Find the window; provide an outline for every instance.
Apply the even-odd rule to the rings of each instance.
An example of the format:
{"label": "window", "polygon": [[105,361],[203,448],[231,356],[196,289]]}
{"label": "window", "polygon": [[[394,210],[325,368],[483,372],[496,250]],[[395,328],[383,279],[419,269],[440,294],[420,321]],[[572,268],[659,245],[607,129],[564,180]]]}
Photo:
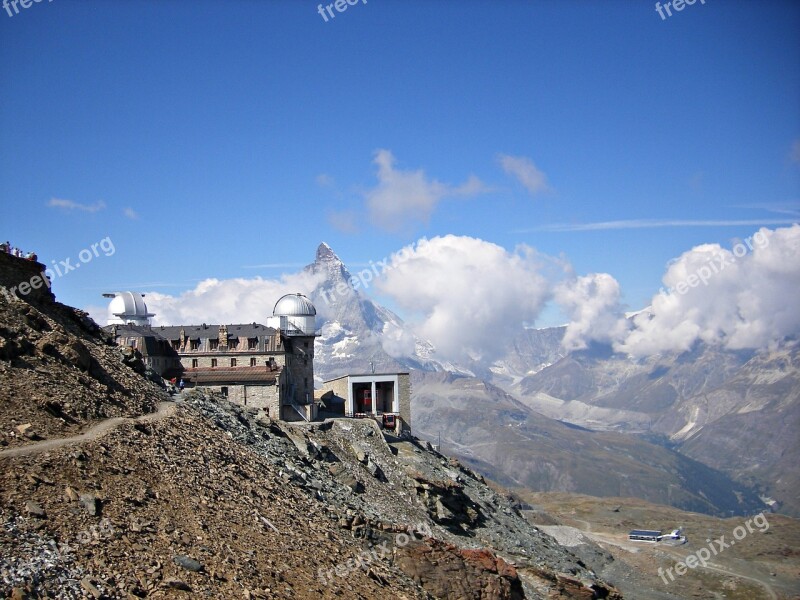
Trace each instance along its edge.
{"label": "window", "polygon": [[209,342],[209,349],[212,351],[218,350],[219,344],[219,340],[215,339],[210,339]]}
{"label": "window", "polygon": [[180,341],[178,340],[172,340],[172,348],[175,350],[179,350],[180,348]]}
{"label": "window", "polygon": [[248,338],[248,349],[251,350],[257,350],[258,340],[257,338]]}
{"label": "window", "polygon": [[307,341],[305,342],[304,343],[304,348],[308,348],[309,345]]}
{"label": "window", "polygon": [[251,367],[255,367],[257,364],[257,359],[253,357],[251,358],[250,359],[250,365]]}
{"label": "window", "polygon": [[191,340],[190,343],[190,349],[193,350],[198,350],[199,348],[199,339],[195,339],[197,340]]}
{"label": "window", "polygon": [[228,387],[226,387],[222,386],[220,391],[223,396],[227,398],[228,396]]}
{"label": "window", "polygon": [[232,367],[236,367],[237,365],[237,359],[235,358],[231,358],[230,361],[230,366]]}
{"label": "window", "polygon": [[238,346],[239,342],[238,338],[233,338],[228,340],[228,346],[230,350],[236,350]]}
{"label": "window", "polygon": [[192,368],[198,368],[198,359],[192,359]]}
{"label": "window", "polygon": [[217,360],[216,358],[212,358],[211,361],[211,367],[217,367]]}

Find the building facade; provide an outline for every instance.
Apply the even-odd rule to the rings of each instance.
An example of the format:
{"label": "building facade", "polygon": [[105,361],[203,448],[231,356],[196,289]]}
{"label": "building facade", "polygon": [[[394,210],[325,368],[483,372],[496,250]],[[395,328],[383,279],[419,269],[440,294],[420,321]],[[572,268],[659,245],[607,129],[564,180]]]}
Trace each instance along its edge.
{"label": "building facade", "polygon": [[269,322],[277,327],[255,323],[245,324],[214,324],[163,326],[143,325],[151,316],[140,294],[124,292],[112,295],[110,325],[106,327],[117,345],[132,347],[142,353],[145,364],[164,377],[182,378],[187,387],[202,387],[223,394],[233,402],[264,410],[270,417],[282,420],[312,420],[317,417],[313,395],[313,368],[316,310],[305,296],[294,294],[283,296],[276,304]]}

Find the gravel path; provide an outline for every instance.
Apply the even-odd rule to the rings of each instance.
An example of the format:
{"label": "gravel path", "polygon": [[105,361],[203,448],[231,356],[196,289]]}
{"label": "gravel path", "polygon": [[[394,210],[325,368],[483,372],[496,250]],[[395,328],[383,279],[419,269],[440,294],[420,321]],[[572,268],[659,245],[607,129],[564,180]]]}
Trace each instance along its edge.
{"label": "gravel path", "polygon": [[170,401],[160,403],[156,412],[146,414],[135,418],[127,417],[117,417],[105,420],[93,426],[85,432],[76,436],[46,440],[25,446],[0,451],[0,458],[7,458],[37,454],[64,446],[94,440],[122,424],[136,422],[152,422],[161,420],[174,414],[176,404]]}

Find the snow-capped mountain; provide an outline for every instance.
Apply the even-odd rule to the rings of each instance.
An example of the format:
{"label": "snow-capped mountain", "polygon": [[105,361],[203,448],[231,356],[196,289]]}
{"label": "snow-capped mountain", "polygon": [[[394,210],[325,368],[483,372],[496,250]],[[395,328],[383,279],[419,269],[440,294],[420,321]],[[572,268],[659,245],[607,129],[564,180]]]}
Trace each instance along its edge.
{"label": "snow-capped mountain", "polygon": [[376,372],[414,369],[428,371],[450,371],[460,373],[469,373],[465,369],[449,362],[437,360],[435,349],[429,341],[417,337],[398,315],[374,302],[350,283],[353,277],[341,260],[324,241],[317,249],[315,261],[306,267],[306,271],[321,278],[321,282],[310,294],[318,312],[317,326],[320,335],[315,346],[315,377],[318,382],[347,373],[369,372],[373,367]]}

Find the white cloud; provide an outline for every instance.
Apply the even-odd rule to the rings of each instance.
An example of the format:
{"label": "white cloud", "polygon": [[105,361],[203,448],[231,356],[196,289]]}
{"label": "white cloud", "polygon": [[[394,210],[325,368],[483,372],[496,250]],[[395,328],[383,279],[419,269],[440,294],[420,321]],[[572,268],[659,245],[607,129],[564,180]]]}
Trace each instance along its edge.
{"label": "white cloud", "polygon": [[545,174],[540,170],[536,166],[531,159],[523,156],[512,156],[504,154],[499,154],[498,159],[504,171],[517,179],[528,191],[532,196],[548,190],[549,188]]}
{"label": "white cloud", "polygon": [[470,176],[464,184],[454,187],[428,178],[423,170],[401,170],[395,168],[395,158],[390,150],[377,150],[373,163],[379,168],[377,174],[378,182],[377,186],[367,191],[365,197],[370,216],[375,224],[385,229],[395,231],[401,229],[410,222],[420,222],[427,223],[431,215],[440,201],[447,197],[471,196],[488,191],[476,176]]}
{"label": "white cloud", "polygon": [[138,220],[139,218],[138,212],[137,214],[131,207],[127,207],[123,209],[123,213],[125,217],[131,220]]}
{"label": "white cloud", "polygon": [[68,210],[78,210],[91,213],[97,212],[105,208],[106,204],[101,200],[90,205],[86,204],[82,204],[68,199],[51,198],[47,205],[49,207],[61,208]]}
{"label": "white cloud", "polygon": [[146,294],[145,300],[150,311],[156,314],[152,321],[154,325],[217,323],[239,323],[258,322],[263,324],[271,314],[275,303],[284,294],[297,292],[309,294],[320,281],[320,276],[301,272],[294,274],[286,275],[277,280],[263,279],[259,277],[251,279],[240,278],[224,280],[208,279],[202,281],[194,288],[176,296],[151,291]]}
{"label": "white cloud", "polygon": [[416,341],[413,334],[406,329],[397,326],[390,322],[385,323],[381,338],[381,346],[388,355],[397,358],[401,358],[413,355],[416,345]]}
{"label": "white cloud", "polygon": [[732,349],[752,348],[757,349],[775,346],[785,338],[800,335],[800,310],[796,301],[800,294],[800,224],[791,227],[772,230],[763,227],[751,238],[735,244],[730,251],[715,244],[704,244],[687,251],[669,266],[663,278],[664,285],[673,290],[669,293],[660,293],[653,298],[650,310],[634,317],[635,328],[617,349],[640,357],[666,351],[685,351],[698,340]]}
{"label": "white cloud", "polygon": [[562,344],[567,351],[585,349],[591,342],[610,343],[623,341],[629,327],[624,315],[624,309],[620,302],[620,288],[618,283],[611,275],[600,273],[574,278],[563,282],[555,288],[555,300],[571,320],[567,327]]}
{"label": "white cloud", "polygon": [[548,297],[550,287],[541,273],[542,262],[534,250],[526,246],[520,246],[513,252],[481,239],[448,235],[431,239],[423,239],[393,255],[390,264],[377,284],[380,291],[390,297],[401,307],[417,315],[415,326],[419,337],[430,340],[436,347],[439,355],[448,359],[481,358],[490,361],[507,350],[508,339],[523,327],[524,323],[534,321]]}

